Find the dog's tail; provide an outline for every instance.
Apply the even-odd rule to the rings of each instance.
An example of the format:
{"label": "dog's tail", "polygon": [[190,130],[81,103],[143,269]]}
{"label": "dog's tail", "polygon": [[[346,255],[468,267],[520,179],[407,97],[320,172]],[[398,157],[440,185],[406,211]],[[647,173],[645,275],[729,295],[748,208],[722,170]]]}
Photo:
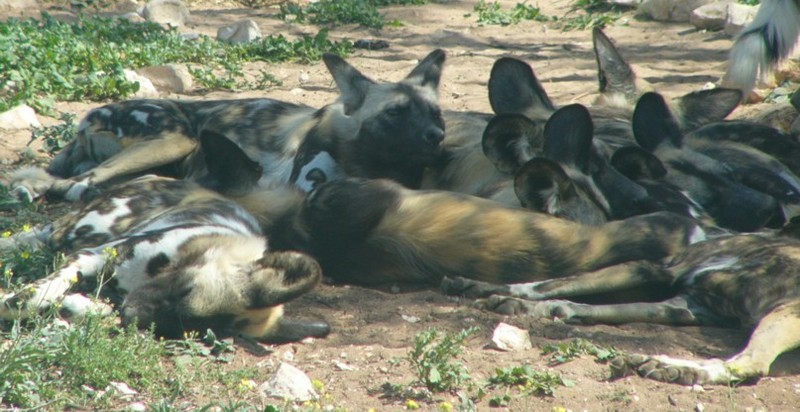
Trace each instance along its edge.
{"label": "dog's tail", "polygon": [[767,73],[771,71],[777,64],[788,57],[797,42],[800,31],[800,0],[764,0],[761,5],[752,23],[745,28],[737,37],[729,55],[729,66],[722,83],[725,87],[737,88],[743,91],[744,98],[751,92],[759,75],[763,77]]}

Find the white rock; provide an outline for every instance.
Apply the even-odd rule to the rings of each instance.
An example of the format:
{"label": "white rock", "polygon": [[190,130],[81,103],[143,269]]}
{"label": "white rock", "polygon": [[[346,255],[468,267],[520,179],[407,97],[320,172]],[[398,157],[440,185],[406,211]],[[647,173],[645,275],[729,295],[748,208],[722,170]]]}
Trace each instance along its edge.
{"label": "white rock", "polygon": [[716,2],[701,6],[692,11],[690,17],[690,23],[700,30],[710,30],[715,31],[724,29],[727,18],[729,2]]}
{"label": "white rock", "polygon": [[38,9],[39,7],[37,0],[0,0],[0,9],[10,9],[14,10],[31,9]]}
{"label": "white rock", "polygon": [[129,22],[136,23],[142,23],[146,21],[146,19],[136,12],[128,12],[130,13],[125,13],[119,16],[122,19],[128,20]]}
{"label": "white rock", "polygon": [[193,79],[187,67],[181,64],[168,64],[159,66],[152,66],[138,69],[137,73],[149,79],[157,90],[179,93],[183,93],[189,91],[193,88]]}
{"label": "white rock", "polygon": [[141,402],[136,402],[130,404],[126,406],[124,410],[126,411],[133,412],[144,412],[148,410],[147,405]]}
{"label": "white rock", "polygon": [[184,2],[180,0],[150,0],[145,6],[142,12],[142,16],[149,21],[167,25],[174,27],[182,27],[190,20],[190,13],[188,8]]}
{"label": "white rock", "polygon": [[39,121],[33,108],[26,105],[18,105],[5,112],[0,113],[0,129],[22,129],[34,127],[43,127]]}
{"label": "white rock", "polygon": [[275,374],[271,379],[260,386],[260,391],[269,397],[278,398],[283,400],[300,401],[299,402],[317,399],[318,395],[314,389],[311,380],[304,372],[293,366],[287,363],[281,363],[278,368]]}
{"label": "white rock", "polygon": [[106,389],[106,392],[113,391],[120,395],[122,397],[131,397],[139,393],[138,392],[130,388],[126,383],[122,382],[115,382],[111,381]]}
{"label": "white rock", "polygon": [[220,27],[217,32],[217,40],[224,41],[237,44],[242,43],[249,43],[263,36],[260,29],[256,22],[251,19],[246,19],[226,26]]}
{"label": "white rock", "polygon": [[688,22],[691,12],[702,5],[711,3],[715,0],[645,0],[640,6],[639,11],[655,20],[659,21]]}
{"label": "white rock", "polygon": [[758,6],[750,6],[736,3],[732,3],[728,5],[727,17],[724,29],[727,34],[733,36],[737,34],[746,26],[751,22],[752,22],[758,9]]}
{"label": "white rock", "polygon": [[532,345],[528,331],[501,322],[494,330],[492,338],[492,347],[505,351],[521,351],[531,349]]}
{"label": "white rock", "polygon": [[134,71],[126,69],[125,68],[124,72],[126,80],[130,82],[134,82],[139,84],[139,90],[134,94],[133,98],[147,98],[158,97],[158,92],[154,85],[149,79],[145,77],[140,75]]}

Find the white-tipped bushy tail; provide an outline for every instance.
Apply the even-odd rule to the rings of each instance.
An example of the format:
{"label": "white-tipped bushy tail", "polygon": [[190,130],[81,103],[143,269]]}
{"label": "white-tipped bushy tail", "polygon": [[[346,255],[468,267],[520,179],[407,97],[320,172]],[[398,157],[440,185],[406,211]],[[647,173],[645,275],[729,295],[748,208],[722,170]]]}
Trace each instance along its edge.
{"label": "white-tipped bushy tail", "polygon": [[780,62],[788,57],[797,42],[800,31],[800,0],[764,0],[761,5],[752,23],[745,28],[737,37],[729,55],[729,66],[722,82],[723,86],[737,88],[743,91],[743,96],[747,96],[754,87],[757,78],[765,76]]}

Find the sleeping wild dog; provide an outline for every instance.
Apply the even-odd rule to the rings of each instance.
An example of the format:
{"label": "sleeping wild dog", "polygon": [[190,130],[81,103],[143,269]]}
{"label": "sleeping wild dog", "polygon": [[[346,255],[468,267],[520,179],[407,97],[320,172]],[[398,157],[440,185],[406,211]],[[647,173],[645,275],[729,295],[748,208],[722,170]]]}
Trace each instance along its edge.
{"label": "sleeping wild dog", "polygon": [[[612,371],[615,376],[635,374],[652,379],[683,384],[725,384],[767,376],[774,360],[783,353],[800,347],[800,241],[790,237],[758,234],[742,234],[711,239],[691,245],[662,264],[651,262],[635,262],[559,279],[506,285],[494,285],[461,278],[445,279],[441,286],[446,294],[488,298],[476,300],[476,306],[502,313],[561,319],[568,322],[619,324],[635,322],[646,322],[673,325],[705,325],[742,327],[752,331],[749,341],[742,350],[730,358],[698,360],[677,359],[666,356],[624,355],[612,361]],[[575,303],[577,299],[615,291],[629,291],[644,288],[676,291],[672,297],[660,302],[619,303],[602,305]]]}
{"label": "sleeping wild dog", "polygon": [[77,200],[88,187],[145,173],[193,179],[206,173],[205,157],[198,138],[201,131],[207,130],[222,134],[235,142],[254,160],[262,165],[263,185],[292,182],[308,192],[318,182],[347,175],[369,178],[390,178],[410,187],[419,186],[423,170],[438,155],[444,134],[444,125],[438,104],[437,90],[445,55],[442,50],[435,50],[426,57],[399,83],[375,83],[336,55],[326,54],[323,59],[341,94],[336,101],[319,109],[265,98],[257,99],[202,101],[167,100],[134,100],[111,104],[92,110],[79,124],[77,137],[53,159],[47,170],[52,177],[20,174],[12,178],[12,185],[21,197],[30,199],[47,193]]}
{"label": "sleeping wild dog", "polygon": [[[134,323],[143,329],[154,325],[156,334],[167,337],[181,337],[185,331],[205,331],[208,327],[220,334],[240,334],[267,342],[295,341],[310,336],[326,336],[330,328],[325,322],[297,321],[284,318],[282,305],[312,289],[321,279],[321,269],[313,258],[298,252],[273,252],[256,219],[237,203],[195,182],[147,175],[113,186],[83,206],[48,225],[0,240],[2,248],[21,247],[34,248],[49,247],[66,254],[67,260],[63,267],[16,293],[0,291],[0,317],[6,319],[24,318],[58,304],[66,315],[80,316],[91,310],[107,312],[108,308],[76,292],[83,284],[108,282],[104,287],[113,289],[112,296],[121,296],[124,300],[116,302],[124,324]],[[263,203],[282,200],[262,196],[262,210],[271,206]]]}

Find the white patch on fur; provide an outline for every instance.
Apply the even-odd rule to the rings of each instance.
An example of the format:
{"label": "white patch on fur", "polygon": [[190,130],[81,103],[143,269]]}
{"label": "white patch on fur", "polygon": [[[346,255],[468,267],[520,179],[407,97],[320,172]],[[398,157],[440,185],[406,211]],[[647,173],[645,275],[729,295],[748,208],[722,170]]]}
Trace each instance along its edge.
{"label": "white patch on fur", "polygon": [[535,287],[544,282],[529,282],[531,283],[513,284],[509,285],[510,293],[511,296],[517,297],[528,300],[543,300],[548,298],[545,295],[534,292]]}
{"label": "white patch on fur", "polygon": [[122,138],[124,135],[123,129],[121,127],[117,127],[116,132],[116,134],[118,138]]}
{"label": "white patch on fur", "polygon": [[[128,206],[129,198],[115,198],[111,200],[115,208],[109,213],[102,214],[94,210],[87,213],[74,225],[75,230],[87,225],[93,227],[92,234],[99,234],[112,235],[110,228],[123,217],[131,214],[131,210]],[[74,232],[69,235],[69,239],[74,239],[77,237]]]}
{"label": "white patch on fur", "polygon": [[691,235],[690,235],[688,240],[689,244],[693,244],[701,242],[707,240],[707,235],[705,231],[699,226],[696,226],[692,231]]}
{"label": "white patch on fur", "polygon": [[137,110],[133,110],[130,114],[133,119],[146,126],[148,123],[148,119],[150,115],[149,113],[143,111]]}
{"label": "white patch on fur", "polygon": [[683,283],[689,287],[694,283],[697,277],[705,273],[725,270],[733,267],[738,264],[739,260],[738,257],[732,256],[721,256],[719,257],[712,257],[703,262],[697,269],[693,270],[686,276],[681,278],[682,283]]}
{"label": "white patch on fur", "polygon": [[89,188],[89,184],[85,181],[79,181],[74,183],[68,190],[65,194],[64,197],[66,200],[74,202],[81,200],[83,193]]}
{"label": "white patch on fur", "polygon": [[308,174],[317,169],[324,174],[325,179],[324,182],[332,181],[342,179],[347,176],[342,169],[328,152],[322,151],[317,154],[311,161],[302,167],[297,180],[295,183],[299,188],[308,193],[312,191],[318,183],[308,178]]}

